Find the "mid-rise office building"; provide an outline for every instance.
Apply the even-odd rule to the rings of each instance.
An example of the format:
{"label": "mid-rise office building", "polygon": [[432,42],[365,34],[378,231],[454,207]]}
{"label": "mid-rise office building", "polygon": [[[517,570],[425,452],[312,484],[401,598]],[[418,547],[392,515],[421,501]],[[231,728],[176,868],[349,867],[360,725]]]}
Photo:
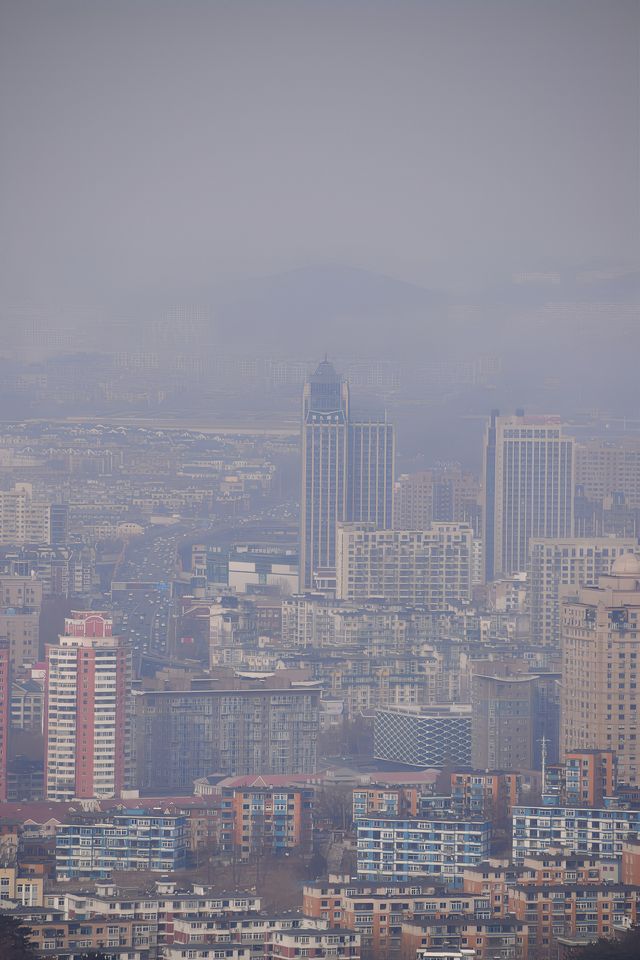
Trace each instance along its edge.
{"label": "mid-rise office building", "polygon": [[410,706],[376,710],[374,725],[374,756],[378,759],[420,767],[440,767],[444,765],[469,765],[471,758],[471,740],[472,724],[471,707],[467,705],[445,705],[432,706]]}
{"label": "mid-rise office building", "polygon": [[430,529],[416,531],[378,530],[372,524],[340,523],[337,529],[336,554],[336,595],[341,600],[361,601],[373,597],[408,606],[421,606],[436,610],[444,610],[450,605],[469,600],[471,596],[472,530],[468,525],[452,523],[433,523]]}
{"label": "mid-rise office building", "polygon": [[576,596],[565,601],[562,608],[563,683],[562,688],[562,747],[565,754],[586,749],[612,751],[616,754],[620,781],[635,785],[640,783],[640,750],[638,743],[640,728],[640,694],[638,690],[638,674],[640,655],[640,560],[630,553],[617,558],[608,576],[601,576],[598,587],[585,587],[578,590]]}
{"label": "mid-rise office building", "polygon": [[583,539],[545,539],[533,538],[530,542],[530,561],[528,579],[530,597],[531,635],[535,643],[558,645],[560,640],[560,601],[562,596],[582,586],[597,585],[600,577],[609,573],[613,563],[621,554],[638,552],[638,541],[634,538],[603,537]]}
{"label": "mid-rise office building", "polygon": [[250,593],[269,592],[286,596],[297,594],[299,585],[297,556],[277,555],[266,553],[260,554],[247,552],[237,552],[228,559],[228,586],[240,593]]}
{"label": "mid-rise office building", "polygon": [[384,418],[352,418],[348,384],[336,372],[332,365],[325,359],[305,385],[303,395],[302,428],[302,472],[300,538],[300,585],[303,590],[313,589],[317,583],[335,575],[336,528],[338,522],[347,520],[371,522],[378,527],[391,528],[393,508],[394,431]]}
{"label": "mid-rise office building", "polygon": [[131,684],[132,668],[131,653],[120,639],[112,636],[112,621],[103,613],[92,611],[73,612],[65,622],[65,632],[56,644],[47,645],[46,657],[45,716],[46,744],[45,775],[47,799],[68,800],[75,798],[105,798],[117,796],[130,785],[131,767]]}
{"label": "mid-rise office building", "polygon": [[519,412],[514,416],[502,417],[494,410],[485,434],[483,479],[484,487],[484,551],[485,579],[489,581],[527,568],[530,539],[536,537],[571,537],[573,533],[574,489],[574,440],[564,435],[559,418],[549,416],[531,417]]}

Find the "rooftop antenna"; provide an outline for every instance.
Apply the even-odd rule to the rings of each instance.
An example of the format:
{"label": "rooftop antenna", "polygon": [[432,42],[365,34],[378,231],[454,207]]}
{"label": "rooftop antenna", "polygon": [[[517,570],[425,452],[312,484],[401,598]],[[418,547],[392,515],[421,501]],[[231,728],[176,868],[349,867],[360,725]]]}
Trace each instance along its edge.
{"label": "rooftop antenna", "polygon": [[541,739],[542,749],[542,793],[544,794],[546,791],[546,773],[547,751],[547,740],[546,735],[543,735]]}

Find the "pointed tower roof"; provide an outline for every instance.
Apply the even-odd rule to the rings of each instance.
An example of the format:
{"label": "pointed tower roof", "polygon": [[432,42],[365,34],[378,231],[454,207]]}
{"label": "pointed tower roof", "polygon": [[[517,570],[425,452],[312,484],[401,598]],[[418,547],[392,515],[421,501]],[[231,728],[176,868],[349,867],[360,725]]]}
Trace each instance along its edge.
{"label": "pointed tower roof", "polygon": [[334,383],[341,379],[330,361],[326,357],[318,366],[311,379],[315,383]]}

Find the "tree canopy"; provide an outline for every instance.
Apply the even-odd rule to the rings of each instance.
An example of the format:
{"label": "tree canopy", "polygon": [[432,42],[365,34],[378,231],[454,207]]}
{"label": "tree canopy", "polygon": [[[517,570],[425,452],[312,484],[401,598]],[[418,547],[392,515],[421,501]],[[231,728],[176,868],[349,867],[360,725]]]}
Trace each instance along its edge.
{"label": "tree canopy", "polygon": [[6,914],[0,914],[0,957],[9,957],[13,960],[36,960],[36,952],[31,942],[29,929],[16,918]]}
{"label": "tree canopy", "polygon": [[640,927],[634,927],[617,939],[600,939],[593,943],[577,949],[571,953],[571,960],[638,960],[640,956]]}
{"label": "tree canopy", "polygon": [[[6,914],[0,914],[0,958],[10,960],[38,960],[38,955],[34,946],[31,942],[29,928],[17,918]],[[97,950],[87,950],[81,954],[79,960],[113,960],[114,955]]]}

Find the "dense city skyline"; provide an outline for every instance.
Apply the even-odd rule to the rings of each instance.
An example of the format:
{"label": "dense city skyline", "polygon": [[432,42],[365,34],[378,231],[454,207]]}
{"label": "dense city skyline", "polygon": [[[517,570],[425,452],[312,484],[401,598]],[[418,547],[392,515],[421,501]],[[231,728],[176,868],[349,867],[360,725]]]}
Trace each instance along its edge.
{"label": "dense city skyline", "polygon": [[[238,910],[269,957],[281,959],[301,937],[313,936],[319,955],[384,960],[415,944],[457,950],[472,941],[477,960],[493,960],[492,936],[510,960],[553,960],[565,937],[611,935],[610,914],[633,923],[640,898],[637,728],[640,583],[640,433],[632,429],[603,436],[602,421],[572,432],[559,415],[489,412],[476,436],[476,468],[427,459],[417,472],[394,470],[394,431],[373,391],[350,385],[325,358],[301,389],[299,430],[202,429],[175,424],[20,421],[4,424],[0,449],[0,632],[7,638],[0,646],[0,810],[17,838],[7,852],[0,923],[21,903],[36,950],[104,947],[104,888],[119,915],[124,909],[119,883],[170,875],[144,891],[147,920],[129,918],[118,934],[137,960],[176,960],[186,948],[203,960],[211,948],[198,942],[198,923],[222,932]],[[551,857],[557,872],[547,898],[576,913],[551,929],[544,908],[533,919],[528,892]],[[227,908],[215,898],[222,883],[238,890],[239,877],[258,888],[252,903]],[[72,881],[93,889],[90,916],[76,927],[76,901],[57,892]],[[166,881],[179,915],[173,933],[163,930],[159,897]],[[489,925],[475,884],[488,870],[490,895],[501,898]],[[50,830],[56,821],[50,866],[29,845]],[[436,884],[442,917],[419,918]],[[388,925],[382,906],[391,891],[398,898],[395,930]],[[36,910],[57,903],[54,940]],[[603,907],[589,923],[578,918],[592,895]],[[302,906],[293,930],[272,912]],[[372,926],[362,920],[363,893],[380,916]],[[303,894],[289,892],[293,865],[305,881]],[[331,857],[353,880],[329,878]],[[500,565],[488,576],[486,554],[490,542]],[[242,957],[243,933],[224,947]],[[570,883],[572,869],[587,878],[585,890]],[[274,891],[268,877],[282,868],[282,888]],[[24,872],[34,855],[45,876]],[[321,896],[333,884],[333,914]]]}
{"label": "dense city skyline", "polygon": [[640,0],[0,0],[0,644],[0,960],[633,960],[640,955],[640,176]]}

